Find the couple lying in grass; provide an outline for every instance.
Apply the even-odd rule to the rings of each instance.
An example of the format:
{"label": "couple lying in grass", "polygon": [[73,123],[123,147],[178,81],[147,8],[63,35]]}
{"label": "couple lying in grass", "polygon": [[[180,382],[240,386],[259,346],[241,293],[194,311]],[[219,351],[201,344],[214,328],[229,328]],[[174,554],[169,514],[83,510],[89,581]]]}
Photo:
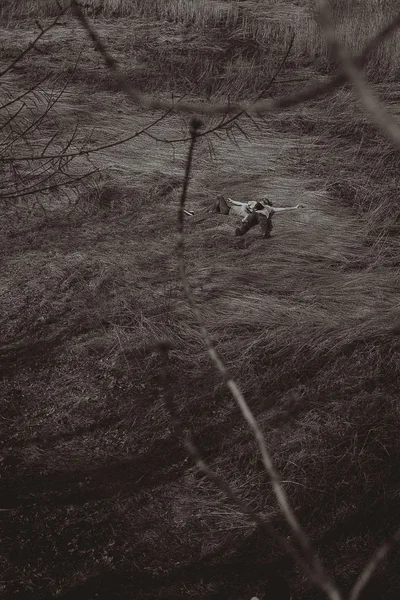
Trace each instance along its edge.
{"label": "couple lying in grass", "polygon": [[268,238],[271,236],[272,224],[272,216],[276,213],[291,211],[304,208],[304,205],[300,204],[293,207],[282,208],[274,207],[269,200],[252,201],[245,203],[235,201],[230,198],[225,199],[222,195],[218,195],[215,207],[216,212],[227,215],[230,214],[242,217],[241,225],[235,229],[235,235],[239,236],[243,235],[253,227],[259,224],[264,238]]}

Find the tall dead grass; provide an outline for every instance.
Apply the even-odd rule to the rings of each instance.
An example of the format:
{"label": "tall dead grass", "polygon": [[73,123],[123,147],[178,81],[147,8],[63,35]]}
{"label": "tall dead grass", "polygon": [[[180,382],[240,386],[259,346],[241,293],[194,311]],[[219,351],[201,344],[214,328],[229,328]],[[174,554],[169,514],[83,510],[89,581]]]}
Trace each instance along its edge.
{"label": "tall dead grass", "polygon": [[[322,28],[315,18],[314,2],[307,0],[300,5],[289,2],[270,4],[266,7],[264,3],[250,0],[241,3],[224,1],[202,0],[104,0],[87,0],[84,4],[89,16],[110,18],[132,17],[196,28],[205,32],[211,29],[223,30],[237,40],[242,39],[251,45],[251,40],[256,44],[260,62],[271,57],[271,53],[282,52],[288,45],[292,32],[296,33],[293,51],[294,61],[301,66],[313,65],[324,71],[338,66],[329,51]],[[395,1],[368,3],[352,0],[346,3],[335,1],[331,3],[332,16],[339,40],[354,54],[359,53],[367,40],[385,23],[392,19],[397,10]],[[369,78],[396,80],[398,74],[397,65],[400,59],[400,35],[398,31],[376,49],[369,60],[366,69]],[[54,16],[57,12],[56,3],[51,0],[20,0],[16,2],[5,0],[0,9],[0,17],[9,27],[23,18],[46,17]],[[186,63],[190,66],[196,58],[192,56]],[[246,67],[253,67],[250,60]],[[221,55],[215,58],[221,62]]]}

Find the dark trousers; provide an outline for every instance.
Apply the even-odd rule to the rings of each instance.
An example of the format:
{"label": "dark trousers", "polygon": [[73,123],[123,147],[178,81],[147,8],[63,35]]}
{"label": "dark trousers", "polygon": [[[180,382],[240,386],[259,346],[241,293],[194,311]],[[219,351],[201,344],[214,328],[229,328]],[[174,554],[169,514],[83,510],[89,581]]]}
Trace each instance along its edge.
{"label": "dark trousers", "polygon": [[264,238],[270,237],[272,228],[272,219],[261,213],[253,212],[248,216],[244,222],[242,222],[241,226],[236,228],[235,235],[239,236],[243,235],[252,228],[258,224],[259,224],[263,234]]}

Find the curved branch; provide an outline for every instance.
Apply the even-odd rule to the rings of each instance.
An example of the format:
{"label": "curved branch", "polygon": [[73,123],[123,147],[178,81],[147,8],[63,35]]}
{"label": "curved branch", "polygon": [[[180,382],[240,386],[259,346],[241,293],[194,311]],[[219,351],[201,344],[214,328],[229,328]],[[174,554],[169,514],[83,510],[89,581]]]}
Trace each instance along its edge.
{"label": "curved branch", "polygon": [[388,555],[395,545],[400,544],[400,528],[388,541],[387,541],[380,546],[376,551],[360,575],[351,592],[349,600],[358,600],[362,591],[368,583],[371,577],[379,565]]}
{"label": "curved branch", "polygon": [[308,566],[308,571],[313,579],[326,594],[330,600],[341,600],[341,595],[334,582],[321,563],[308,537],[296,517],[291,507],[279,477],[266,446],[265,440],[261,430],[235,381],[233,380],[223,362],[219,356],[211,340],[199,308],[193,296],[186,274],[184,255],[184,237],[183,228],[185,203],[190,176],[194,145],[200,125],[198,120],[193,119],[190,128],[191,140],[186,167],[178,215],[178,241],[177,245],[179,272],[186,297],[192,309],[198,323],[208,354],[219,372],[224,382],[231,392],[234,399],[241,411],[243,416],[250,427],[260,450],[264,466],[270,479],[280,509],[302,550]]}
{"label": "curved branch", "polygon": [[[204,137],[212,133],[215,133],[220,130],[226,130],[228,126],[235,122],[241,116],[245,114],[251,118],[249,113],[247,113],[243,110],[242,110],[226,120],[227,114],[225,114],[219,123],[215,126],[203,132],[199,133],[197,137]],[[288,47],[284,56],[265,88],[259,93],[254,101],[255,104],[268,90],[271,87],[284,66],[292,48],[295,36],[294,32],[288,46]],[[182,138],[169,139],[165,138],[159,138],[151,134],[146,134],[156,141],[166,143],[186,142],[191,140],[190,136]]]}
{"label": "curved branch", "polygon": [[364,108],[378,129],[390,140],[400,148],[400,124],[390,114],[386,109],[383,103],[376,98],[371,88],[367,82],[360,69],[345,48],[339,41],[337,37],[329,15],[328,5],[326,0],[319,0],[320,19],[325,31],[326,37],[334,53],[342,64],[343,70],[353,85],[358,96]]}
{"label": "curved branch", "polygon": [[60,9],[60,11],[54,20],[45,28],[41,28],[40,33],[36,37],[7,67],[0,72],[0,78],[4,76],[8,72],[20,61],[23,59],[26,54],[36,46],[38,41],[42,37],[51,29],[56,25],[61,17],[66,13],[68,6],[64,6],[66,7]]}
{"label": "curved branch", "polygon": [[[212,103],[207,105],[194,102],[179,102],[175,104],[173,101],[158,99],[144,94],[137,88],[132,86],[120,70],[117,62],[111,55],[95,30],[90,24],[76,0],[71,0],[71,8],[79,21],[87,32],[94,44],[96,49],[100,52],[108,68],[114,75],[121,88],[131,100],[145,108],[166,110],[171,109],[177,112],[204,114],[233,114],[239,112],[244,112],[259,115],[291,107],[320,96],[341,86],[347,81],[347,73],[341,73],[331,78],[328,82],[320,83],[315,83],[308,87],[295,93],[273,99],[261,100],[255,102],[243,103],[236,102],[230,103]],[[369,41],[364,50],[356,59],[356,66],[362,66],[372,50],[400,26],[400,14]]]}

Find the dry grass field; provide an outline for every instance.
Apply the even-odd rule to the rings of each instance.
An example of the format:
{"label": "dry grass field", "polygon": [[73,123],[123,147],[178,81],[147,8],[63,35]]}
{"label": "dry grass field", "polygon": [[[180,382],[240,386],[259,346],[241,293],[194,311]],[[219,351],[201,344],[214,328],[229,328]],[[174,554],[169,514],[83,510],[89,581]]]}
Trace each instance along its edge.
{"label": "dry grass field", "polygon": [[[188,142],[165,143],[188,135],[189,118],[171,113],[143,134],[124,143],[91,153],[88,160],[99,172],[63,196],[47,194],[38,205],[30,194],[9,201],[3,184],[0,191],[1,321],[0,371],[1,525],[3,534],[0,554],[2,598],[23,600],[66,599],[175,599],[262,600],[269,575],[278,572],[288,580],[295,600],[315,600],[324,597],[297,565],[199,473],[175,434],[163,402],[157,341],[168,338],[172,345],[169,380],[179,412],[211,467],[285,536],[289,535],[248,427],[208,357],[194,317],[183,294],[177,268],[176,223]],[[346,595],[373,551],[398,528],[400,511],[399,297],[400,259],[399,151],[370,123],[349,84],[332,94],[263,118],[240,117],[234,140],[223,132],[198,141],[186,204],[196,215],[185,219],[187,274],[214,344],[244,393],[262,429],[287,494],[325,565]],[[312,0],[282,2],[187,0],[107,0],[103,2],[86,2],[93,24],[131,82],[153,95],[204,99],[255,98],[275,71],[295,33],[289,59],[266,95],[272,97],[296,90],[316,78],[323,79],[337,68],[314,18]],[[93,146],[106,145],[132,135],[163,114],[140,109],[124,96],[73,16],[67,13],[14,68],[0,78],[0,126],[8,119],[6,102],[42,79],[41,92],[0,134],[0,166],[3,182],[9,179],[9,164],[3,161],[10,128],[42,111],[45,100],[69,82],[29,151],[40,154],[57,126],[65,136],[75,128]],[[37,34],[36,18],[46,25],[55,14],[53,1],[18,0],[1,3],[0,71],[9,65]],[[234,237],[236,219],[211,212],[219,193],[241,200],[269,197],[277,207],[304,203],[304,210],[275,216],[272,239],[263,240],[257,227],[242,238]],[[336,2],[332,3],[340,37],[355,53],[395,12],[395,2]],[[400,33],[395,33],[372,55],[364,70],[376,93],[398,117]],[[376,572],[360,600],[394,600],[400,597],[399,553],[394,550]],[[34,175],[34,163],[22,160],[18,167],[22,182]],[[84,154],[70,164],[76,178],[89,168]],[[206,118],[205,127],[215,125],[219,119]]]}

